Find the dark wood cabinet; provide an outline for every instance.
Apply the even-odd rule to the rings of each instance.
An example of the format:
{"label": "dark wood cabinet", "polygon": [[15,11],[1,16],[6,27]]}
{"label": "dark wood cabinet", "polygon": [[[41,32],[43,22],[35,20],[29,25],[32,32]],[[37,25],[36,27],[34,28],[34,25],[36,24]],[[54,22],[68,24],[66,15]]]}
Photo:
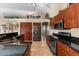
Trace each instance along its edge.
{"label": "dark wood cabinet", "polygon": [[71,5],[70,7],[66,8],[64,16],[66,17],[64,19],[63,17],[64,23],[64,28],[77,28],[77,22],[75,21],[77,21],[76,17],[77,19],[76,14],[76,10],[75,5]]}
{"label": "dark wood cabinet", "polygon": [[64,24],[63,22],[64,26],[64,28],[73,28],[75,26],[74,22],[75,24],[74,20],[64,20]]}
{"label": "dark wood cabinet", "polygon": [[51,26],[53,26],[58,22],[61,20],[64,20],[64,28],[79,28],[79,3],[73,3],[72,5],[66,8],[60,12],[59,13],[59,14],[54,17],[50,22]]}
{"label": "dark wood cabinet", "polygon": [[20,24],[20,34],[23,35],[24,35],[24,42],[27,41],[32,41],[32,23],[22,22]]}
{"label": "dark wood cabinet", "polygon": [[64,16],[65,16],[64,20],[65,22],[63,23],[65,23],[64,27],[67,28],[78,28],[79,26],[79,4],[75,4],[77,3],[73,4],[67,8],[66,8]]}
{"label": "dark wood cabinet", "polygon": [[63,43],[62,43],[59,41],[57,41],[57,56],[64,56],[65,54],[65,49]]}
{"label": "dark wood cabinet", "polygon": [[51,19],[50,22],[50,26],[53,27],[54,27],[55,21],[55,17]]}
{"label": "dark wood cabinet", "polygon": [[61,41],[59,39],[57,42],[57,56],[79,56],[79,52],[70,47]]}
{"label": "dark wood cabinet", "polygon": [[54,27],[54,23],[53,19],[51,20],[50,21],[50,26],[53,27]]}

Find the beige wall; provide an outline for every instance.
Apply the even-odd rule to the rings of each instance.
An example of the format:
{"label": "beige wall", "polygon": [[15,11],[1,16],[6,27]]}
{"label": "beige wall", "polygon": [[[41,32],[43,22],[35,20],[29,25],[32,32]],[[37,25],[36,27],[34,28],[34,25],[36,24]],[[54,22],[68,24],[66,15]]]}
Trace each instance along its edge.
{"label": "beige wall", "polygon": [[63,30],[50,29],[48,32],[49,35],[52,35],[52,33],[64,32],[68,32],[71,33],[72,38],[73,37],[78,37],[79,39],[79,28],[71,28],[73,29]]}
{"label": "beige wall", "polygon": [[19,28],[16,30],[14,30],[20,34],[20,22],[42,22],[40,23],[45,22],[50,22],[50,20],[46,19],[10,19],[6,18],[5,20],[9,23],[13,23],[15,21],[19,24]]}
{"label": "beige wall", "polygon": [[72,28],[71,31],[71,36],[76,37],[78,37],[79,39],[79,28]]}

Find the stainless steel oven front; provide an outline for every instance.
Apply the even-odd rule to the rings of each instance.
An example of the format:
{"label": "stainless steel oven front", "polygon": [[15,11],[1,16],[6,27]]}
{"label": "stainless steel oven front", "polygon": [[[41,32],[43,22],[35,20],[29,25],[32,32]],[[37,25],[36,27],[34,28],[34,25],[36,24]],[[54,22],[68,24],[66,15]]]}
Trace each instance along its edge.
{"label": "stainless steel oven front", "polygon": [[56,43],[57,37],[53,36],[51,38],[50,44],[50,48],[53,55],[56,55]]}

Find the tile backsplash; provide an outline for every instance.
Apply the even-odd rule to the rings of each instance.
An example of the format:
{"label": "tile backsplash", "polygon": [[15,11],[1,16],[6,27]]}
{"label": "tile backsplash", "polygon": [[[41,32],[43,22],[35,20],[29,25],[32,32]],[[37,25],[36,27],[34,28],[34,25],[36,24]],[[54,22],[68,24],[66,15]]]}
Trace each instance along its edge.
{"label": "tile backsplash", "polygon": [[54,33],[58,33],[58,30],[54,29],[49,29],[48,34],[48,35],[52,35]]}
{"label": "tile backsplash", "polygon": [[52,33],[64,32],[68,32],[71,33],[71,36],[79,38],[79,28],[71,28],[73,29],[62,30],[50,29],[49,28],[48,34],[51,35],[52,35]]}
{"label": "tile backsplash", "polygon": [[71,36],[76,37],[78,37],[79,39],[79,28],[72,28],[71,31]]}

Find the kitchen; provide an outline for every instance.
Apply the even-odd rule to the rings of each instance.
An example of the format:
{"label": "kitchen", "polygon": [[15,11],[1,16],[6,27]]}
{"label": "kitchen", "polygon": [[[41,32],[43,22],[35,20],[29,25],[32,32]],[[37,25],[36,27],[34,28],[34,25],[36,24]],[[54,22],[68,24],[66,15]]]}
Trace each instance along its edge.
{"label": "kitchen", "polygon": [[[63,10],[60,10],[58,14],[53,18],[50,20],[50,24],[51,28],[49,32],[49,34],[47,38],[47,41],[48,45],[51,49],[52,50],[54,51],[55,55],[60,56],[79,56],[78,48],[79,49],[78,43],[79,33],[78,35],[79,31],[79,28],[78,30],[79,27],[78,28],[79,25],[78,16],[79,18],[78,13],[79,6],[78,8],[79,3],[78,5],[78,3],[70,3],[68,7]],[[53,30],[51,29],[54,28]],[[53,48],[54,46],[54,50]],[[53,44],[55,45],[52,45]]]}
{"label": "kitchen", "polygon": [[79,56],[79,25],[79,4],[77,3],[10,3],[12,4],[6,3],[0,3],[0,13],[1,11],[0,18],[0,22],[1,20],[0,25],[0,56]]}

